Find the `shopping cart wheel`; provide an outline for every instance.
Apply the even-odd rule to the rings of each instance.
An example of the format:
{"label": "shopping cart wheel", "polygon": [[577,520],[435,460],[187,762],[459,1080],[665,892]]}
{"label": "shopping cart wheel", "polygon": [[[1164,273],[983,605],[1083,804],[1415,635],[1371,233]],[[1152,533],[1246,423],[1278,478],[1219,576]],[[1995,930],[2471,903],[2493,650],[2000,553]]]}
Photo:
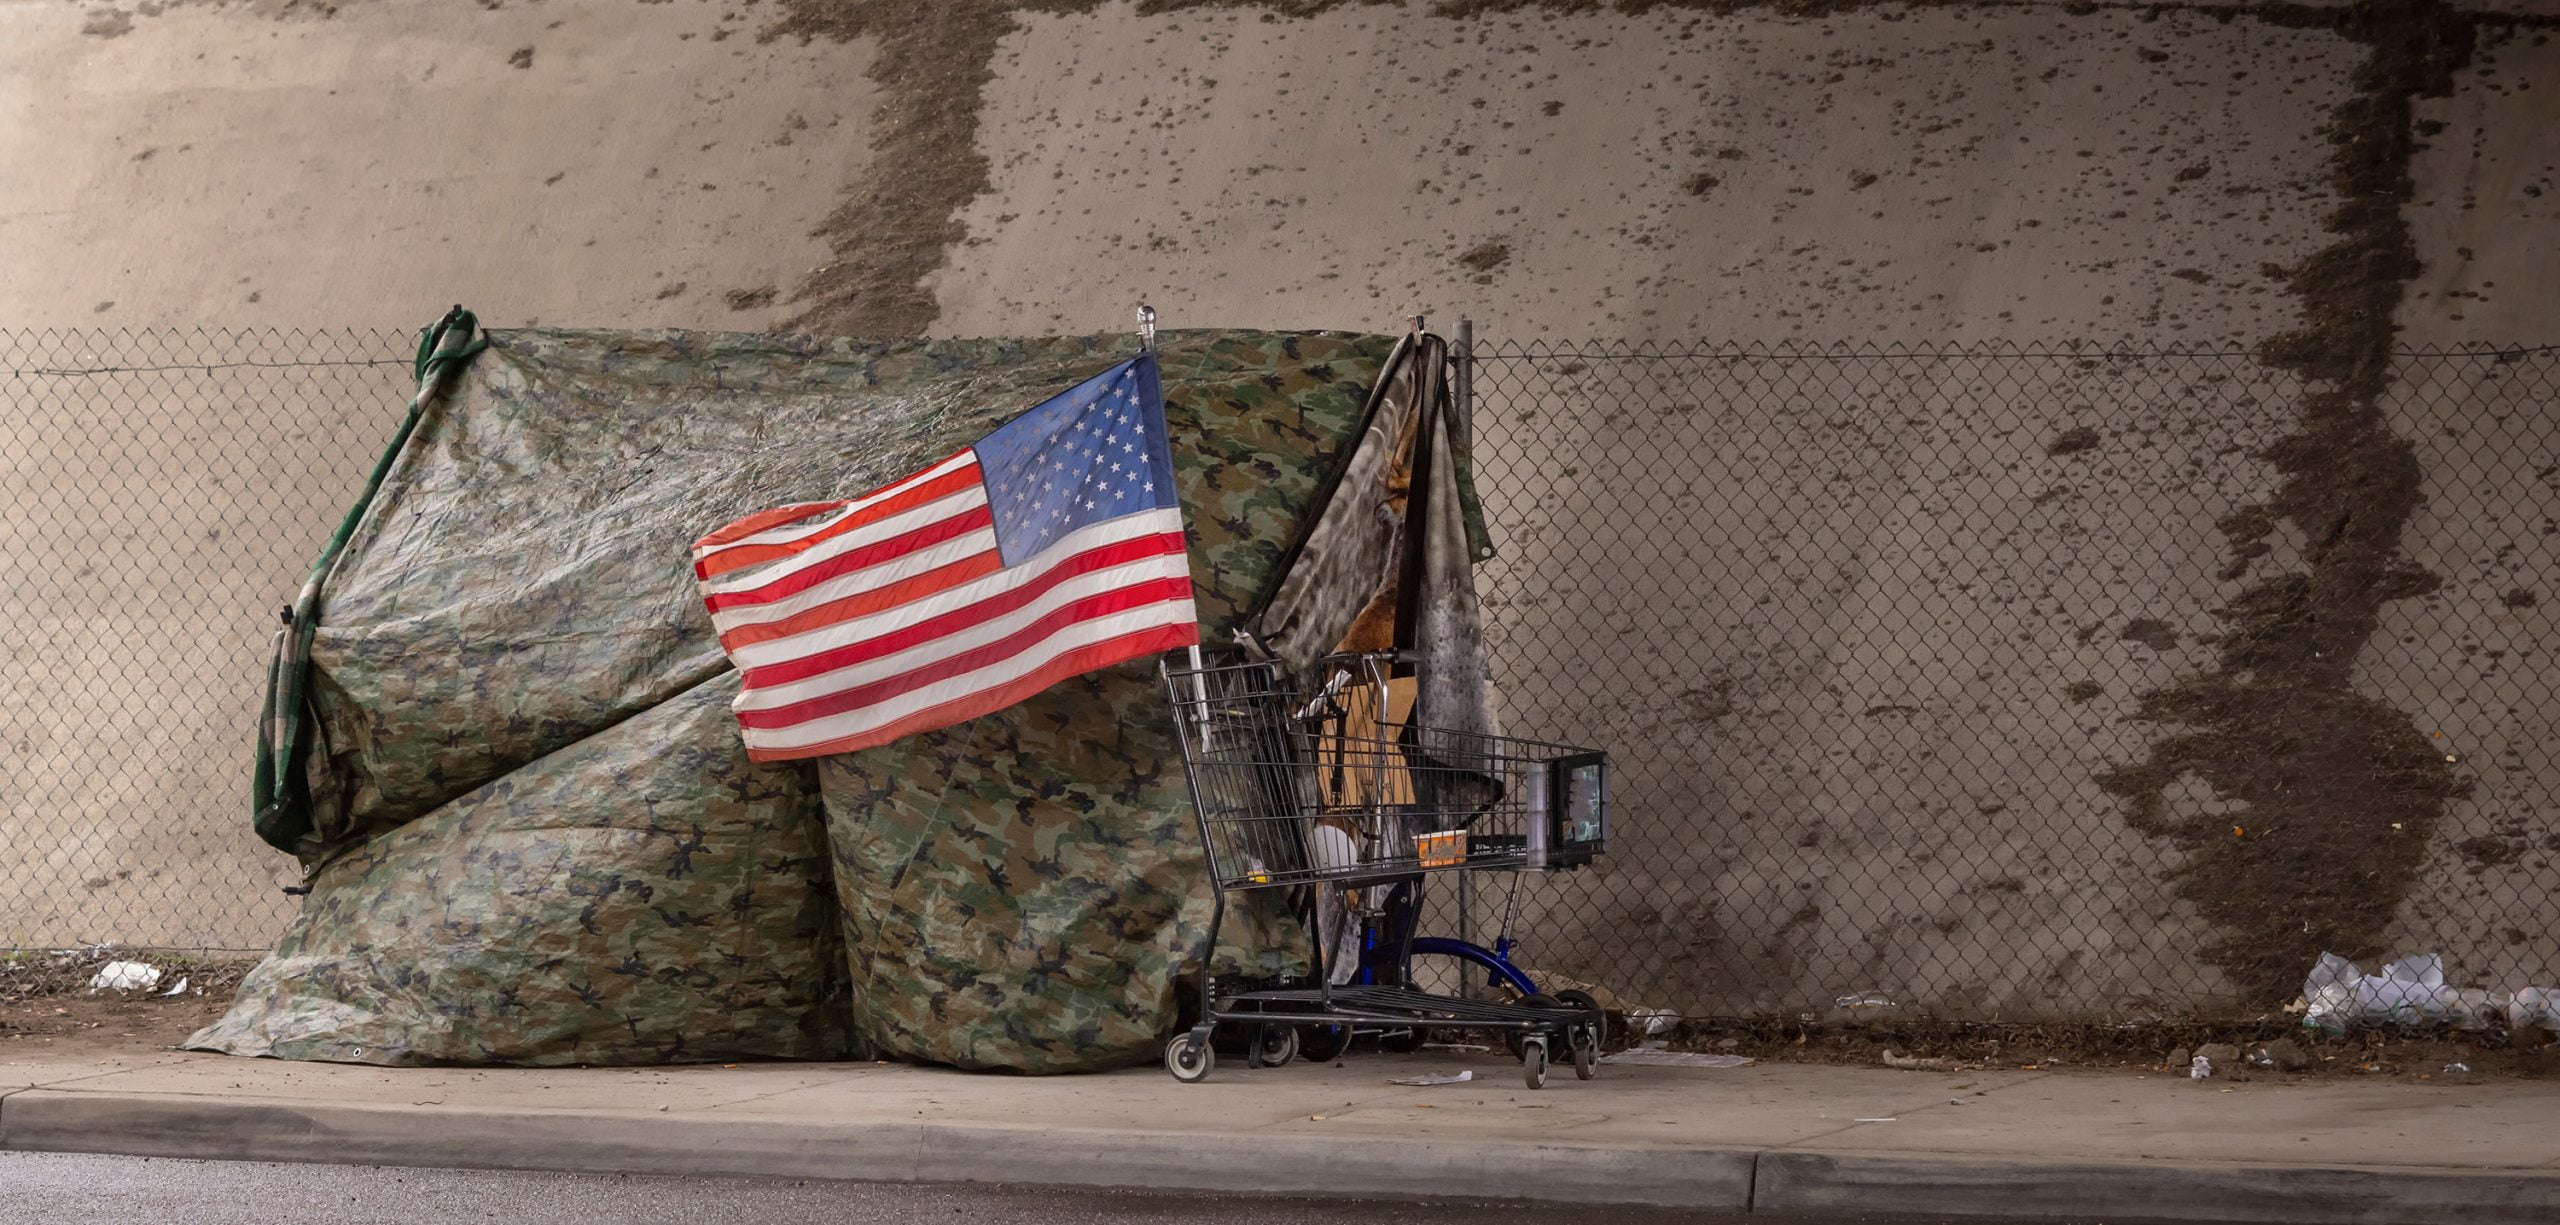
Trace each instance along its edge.
{"label": "shopping cart wheel", "polygon": [[1172,1039],[1166,1047],[1164,1061],[1168,1070],[1179,1083],[1198,1083],[1206,1079],[1214,1065],[1214,1054],[1207,1043],[1201,1040],[1198,1034],[1186,1031]]}
{"label": "shopping cart wheel", "polygon": [[1293,1061],[1299,1054],[1300,1040],[1295,1027],[1286,1025],[1263,1025],[1258,1028],[1254,1040],[1255,1061],[1262,1067],[1281,1067]]}
{"label": "shopping cart wheel", "polygon": [[1524,1052],[1521,1058],[1525,1083],[1530,1090],[1537,1090],[1543,1088],[1548,1067],[1547,1045],[1544,1038],[1532,1038],[1524,1041]]}
{"label": "shopping cart wheel", "polygon": [[1347,1024],[1307,1025],[1301,1034],[1299,1055],[1312,1063],[1329,1063],[1341,1057],[1351,1044],[1353,1028]]}
{"label": "shopping cart wheel", "polygon": [[[1505,1042],[1510,1053],[1516,1058],[1524,1056],[1526,1036],[1525,1031],[1514,1029],[1505,1031]],[[1529,995],[1516,1001],[1517,1005],[1537,1007],[1558,1008],[1565,1006],[1556,998],[1542,993]]]}
{"label": "shopping cart wheel", "polygon": [[1578,1027],[1569,1035],[1572,1062],[1577,1079],[1587,1081],[1595,1078],[1598,1053],[1598,1044],[1595,1031],[1588,1027]]}
{"label": "shopping cart wheel", "polygon": [[1555,1000],[1561,1005],[1585,1011],[1591,1015],[1590,1026],[1595,1047],[1605,1050],[1607,1039],[1606,1027],[1607,1021],[1606,1013],[1595,997],[1587,992],[1577,989],[1564,989],[1554,993]]}

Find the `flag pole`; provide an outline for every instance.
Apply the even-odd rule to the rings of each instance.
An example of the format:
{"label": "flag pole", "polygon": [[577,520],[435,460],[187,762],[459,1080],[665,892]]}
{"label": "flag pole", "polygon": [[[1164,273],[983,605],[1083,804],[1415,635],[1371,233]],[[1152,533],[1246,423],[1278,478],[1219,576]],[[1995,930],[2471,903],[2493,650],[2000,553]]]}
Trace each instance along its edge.
{"label": "flag pole", "polygon": [[[1207,752],[1211,747],[1205,679],[1205,663],[1201,647],[1196,642],[1186,650],[1194,690],[1195,722],[1201,732],[1202,749]],[[1138,341],[1141,354],[1153,353],[1156,330],[1157,312],[1148,304],[1141,300],[1136,309]]]}

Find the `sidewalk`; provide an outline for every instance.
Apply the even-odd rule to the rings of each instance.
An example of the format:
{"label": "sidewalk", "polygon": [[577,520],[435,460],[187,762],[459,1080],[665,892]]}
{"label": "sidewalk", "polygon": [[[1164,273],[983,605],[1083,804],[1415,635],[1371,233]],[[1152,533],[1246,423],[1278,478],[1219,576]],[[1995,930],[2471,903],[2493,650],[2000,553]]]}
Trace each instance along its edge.
{"label": "sidewalk", "polygon": [[[2273,1222],[2548,1222],[2560,1216],[2560,1084],[2510,1080],[2470,1085],[2206,1082],[2073,1072],[1932,1073],[1770,1064],[1732,1070],[1608,1065],[1588,1084],[1560,1068],[1541,1092],[1526,1091],[1512,1063],[1483,1055],[1353,1056],[1343,1065],[1250,1070],[1223,1058],[1208,1083],[1183,1087],[1154,1067],[1101,1076],[1028,1079],[879,1064],[770,1064],[652,1069],[390,1070],[137,1050],[122,1054],[26,1058],[0,1051],[0,1148],[184,1157],[816,1178],[1108,1185],[1215,1191],[1529,1198],[1590,1203],[1635,1202],[1776,1213],[1963,1214]],[[1432,1088],[1393,1086],[1391,1076],[1474,1068],[1475,1082]]]}

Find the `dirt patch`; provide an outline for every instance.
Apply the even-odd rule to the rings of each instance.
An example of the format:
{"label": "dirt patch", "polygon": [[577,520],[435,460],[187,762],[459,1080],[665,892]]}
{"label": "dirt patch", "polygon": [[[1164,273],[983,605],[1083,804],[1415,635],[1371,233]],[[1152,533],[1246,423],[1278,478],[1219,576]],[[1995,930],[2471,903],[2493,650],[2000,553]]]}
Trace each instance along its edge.
{"label": "dirt patch", "polygon": [[2173,1024],[2133,1028],[2117,1025],[1966,1026],[1882,1023],[1851,1027],[1799,1025],[1776,1022],[1682,1022],[1664,1036],[1675,1049],[1737,1054],[1775,1063],[1887,1067],[1886,1052],[1935,1072],[2071,1069],[2185,1075],[2188,1067],[2170,1056],[2220,1042],[2245,1051],[2288,1038],[2308,1056],[2307,1065],[2291,1073],[2238,1061],[2217,1068],[2217,1079],[2231,1082],[2354,1079],[2457,1083],[2491,1078],[2560,1079],[2560,1045],[2541,1030],[2514,1039],[2494,1034],[2365,1032],[2330,1038],[2286,1021],[2242,1026]]}
{"label": "dirt patch", "polygon": [[[2175,885],[2220,931],[2198,952],[2228,974],[2248,1004],[2270,1005],[2290,997],[2320,951],[2374,957],[2448,801],[2467,787],[2406,713],[2354,691],[2351,669],[2387,602],[2431,591],[2437,580],[2401,557],[2400,532],[2420,497],[2421,473],[2412,445],[2392,433],[2378,406],[2391,376],[2394,313],[2418,259],[2401,210],[2411,193],[2412,99],[2449,92],[2452,72],[2470,58],[2475,23],[2442,3],[2384,1],[2340,13],[2339,32],[2371,48],[2350,96],[2331,113],[2332,181],[2342,202],[2326,223],[2336,240],[2282,275],[2302,303],[2306,325],[2261,345],[2259,360],[2304,379],[2297,430],[2263,452],[2284,479],[2266,508],[2226,519],[2239,575],[2276,518],[2294,525],[2303,543],[2305,569],[2269,576],[2243,591],[2220,614],[2227,623],[2217,671],[2144,696],[2136,717],[2181,729],[2156,744],[2146,762],[2100,776],[2102,787],[2128,800],[2131,825],[2189,853]],[[2170,818],[2162,791],[2189,772],[2253,812],[2246,828],[2212,817]]]}
{"label": "dirt patch", "polygon": [[[22,1058],[39,1054],[63,1055],[169,1048],[222,1015],[254,960],[206,958],[109,948],[0,953],[0,1058]],[[89,984],[102,966],[117,960],[141,961],[161,971],[161,979],[150,988],[132,991],[92,991]],[[184,978],[187,988],[178,995],[165,994]]]}

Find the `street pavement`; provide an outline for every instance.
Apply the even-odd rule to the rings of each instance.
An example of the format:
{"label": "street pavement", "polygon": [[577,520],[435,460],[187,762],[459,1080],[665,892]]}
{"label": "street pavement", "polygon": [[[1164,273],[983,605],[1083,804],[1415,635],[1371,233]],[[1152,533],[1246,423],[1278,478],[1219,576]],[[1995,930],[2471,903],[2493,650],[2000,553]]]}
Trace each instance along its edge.
{"label": "street pavement", "polygon": [[[376,1225],[441,1225],[501,1220],[510,1225],[905,1225],[936,1220],[996,1225],[1670,1225],[1745,1225],[1741,1214],[1477,1201],[1406,1202],[1240,1196],[1182,1196],[1110,1190],[555,1173],[179,1160],[87,1155],[0,1153],[0,1218],[54,1225],[151,1225],[271,1225],[278,1220]],[[1822,1225],[1865,1225],[1875,1218],[1833,1217]],[[1936,1225],[1906,1218],[1891,1225]]]}
{"label": "street pavement", "polygon": [[[1585,1205],[1646,1205],[1732,1214],[1997,1216],[2011,1219],[2521,1225],[2560,1221],[2560,1083],[2522,1080],[2430,1085],[2325,1079],[2196,1082],[2179,1076],[2037,1070],[1946,1072],[1774,1064],[1727,1068],[1604,1065],[1588,1083],[1563,1073],[1533,1092],[1500,1057],[1446,1051],[1254,1070],[1222,1063],[1205,1084],[1181,1086],[1154,1067],[1093,1076],[1029,1078],[874,1063],[563,1069],[388,1068],[294,1063],[136,1049],[106,1054],[0,1057],[0,1150],[587,1173],[831,1181],[814,1193],[862,1196],[839,1183],[991,1184],[1383,1199],[1499,1196],[1541,1201],[1539,1220]],[[1469,1082],[1417,1088],[1397,1077],[1472,1072]]]}

